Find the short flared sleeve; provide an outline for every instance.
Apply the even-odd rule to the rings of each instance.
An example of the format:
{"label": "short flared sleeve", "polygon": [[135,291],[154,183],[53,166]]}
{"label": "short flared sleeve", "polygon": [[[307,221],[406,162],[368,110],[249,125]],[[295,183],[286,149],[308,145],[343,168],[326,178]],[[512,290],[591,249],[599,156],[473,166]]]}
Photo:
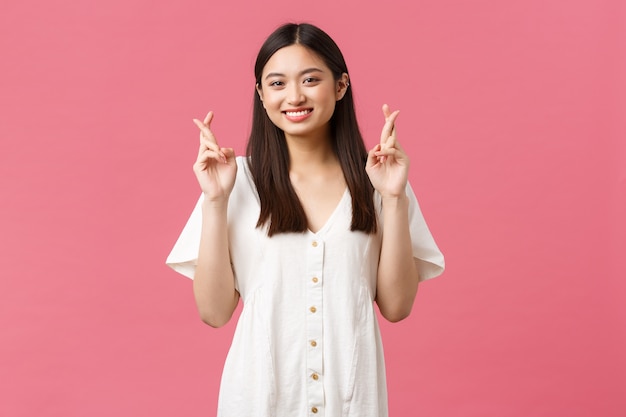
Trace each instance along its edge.
{"label": "short flared sleeve", "polygon": [[[414,192],[410,184],[408,182],[406,188],[406,193],[409,203],[408,210],[410,235],[411,239],[413,257],[420,277],[420,282],[439,276],[444,271],[445,265],[444,257],[442,253],[439,249],[427,225]],[[381,220],[384,209],[382,203],[382,196],[377,192],[375,192],[375,203]],[[381,221],[380,225],[384,232],[384,225]]]}
{"label": "short flared sleeve", "polygon": [[406,194],[409,200],[409,224],[412,246],[412,251],[421,282],[438,276],[444,271],[445,265],[444,257],[434,240],[425,220],[414,192],[410,184],[407,184]]}
{"label": "short flared sleeve", "polygon": [[[259,208],[257,193],[246,163],[246,159],[242,157],[237,157],[236,162],[238,168],[234,186],[229,197],[228,210],[229,248],[235,274],[235,285],[238,290],[237,272],[246,272],[250,267],[249,263],[250,255],[250,245],[254,240],[257,233],[256,222],[258,218]],[[166,264],[180,274],[193,279],[195,272],[201,237],[202,225],[202,206],[205,194],[201,194],[189,218],[169,255],[166,260]]]}
{"label": "short flared sleeve", "polygon": [[202,222],[202,212],[201,208],[204,197],[202,193],[188,220],[174,246],[166,260],[166,264],[177,272],[189,278],[193,279],[197,262],[198,253],[200,242]]}

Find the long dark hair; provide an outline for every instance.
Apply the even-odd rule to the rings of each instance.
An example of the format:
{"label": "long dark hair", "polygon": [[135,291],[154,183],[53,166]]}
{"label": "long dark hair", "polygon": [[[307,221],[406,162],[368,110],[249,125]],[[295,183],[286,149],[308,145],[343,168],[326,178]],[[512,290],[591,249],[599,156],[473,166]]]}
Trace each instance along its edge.
{"label": "long dark hair", "polygon": [[[252,129],[247,146],[248,163],[260,198],[260,214],[256,227],[262,227],[269,221],[268,237],[277,233],[294,232],[305,232],[308,227],[306,215],[289,178],[290,158],[283,131],[274,125],[269,118],[256,91],[254,97]],[[365,171],[367,152],[357,123],[351,87],[348,87],[342,99],[337,102],[330,124],[333,149],[339,160],[352,200],[352,214],[351,231],[376,232],[377,225],[373,199],[373,187]],[[257,84],[261,85],[262,71],[269,59],[281,48],[295,44],[301,45],[316,53],[330,69],[335,80],[339,80],[343,73],[348,73],[347,66],[341,52],[336,44],[325,32],[313,25],[303,24],[286,24],[280,27],[269,36],[260,49],[255,66],[255,76]]]}

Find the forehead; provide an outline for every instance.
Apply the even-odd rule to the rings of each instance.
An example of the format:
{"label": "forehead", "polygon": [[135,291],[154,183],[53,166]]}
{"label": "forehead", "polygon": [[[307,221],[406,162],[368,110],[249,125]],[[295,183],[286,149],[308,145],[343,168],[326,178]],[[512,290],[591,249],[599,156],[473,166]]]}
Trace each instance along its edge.
{"label": "forehead", "polygon": [[313,51],[299,44],[294,44],[283,48],[275,52],[265,65],[263,69],[263,77],[269,73],[278,73],[286,75],[298,74],[303,70],[311,68],[317,68],[329,73],[331,71],[320,56]]}

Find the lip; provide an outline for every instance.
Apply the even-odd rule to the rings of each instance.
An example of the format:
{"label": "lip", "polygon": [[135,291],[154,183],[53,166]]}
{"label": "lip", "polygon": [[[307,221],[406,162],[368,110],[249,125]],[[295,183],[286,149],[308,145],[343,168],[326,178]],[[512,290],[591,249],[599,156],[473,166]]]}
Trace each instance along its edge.
{"label": "lip", "polygon": [[299,108],[284,110],[282,112],[286,119],[293,122],[299,122],[304,120],[308,118],[313,112],[313,108],[306,108],[302,107],[304,108]]}

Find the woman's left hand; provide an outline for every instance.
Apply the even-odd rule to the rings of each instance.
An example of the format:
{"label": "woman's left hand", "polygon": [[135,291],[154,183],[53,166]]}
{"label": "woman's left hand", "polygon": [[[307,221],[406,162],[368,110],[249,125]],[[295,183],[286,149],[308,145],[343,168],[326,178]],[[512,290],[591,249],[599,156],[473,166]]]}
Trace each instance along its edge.
{"label": "woman's left hand", "polygon": [[369,151],[366,166],[366,171],[374,188],[380,193],[383,198],[388,197],[396,197],[404,195],[408,177],[409,161],[408,157],[397,140],[396,136],[395,121],[399,113],[399,109],[391,113],[389,106],[385,104],[382,109],[386,120],[382,130],[380,143]]}

